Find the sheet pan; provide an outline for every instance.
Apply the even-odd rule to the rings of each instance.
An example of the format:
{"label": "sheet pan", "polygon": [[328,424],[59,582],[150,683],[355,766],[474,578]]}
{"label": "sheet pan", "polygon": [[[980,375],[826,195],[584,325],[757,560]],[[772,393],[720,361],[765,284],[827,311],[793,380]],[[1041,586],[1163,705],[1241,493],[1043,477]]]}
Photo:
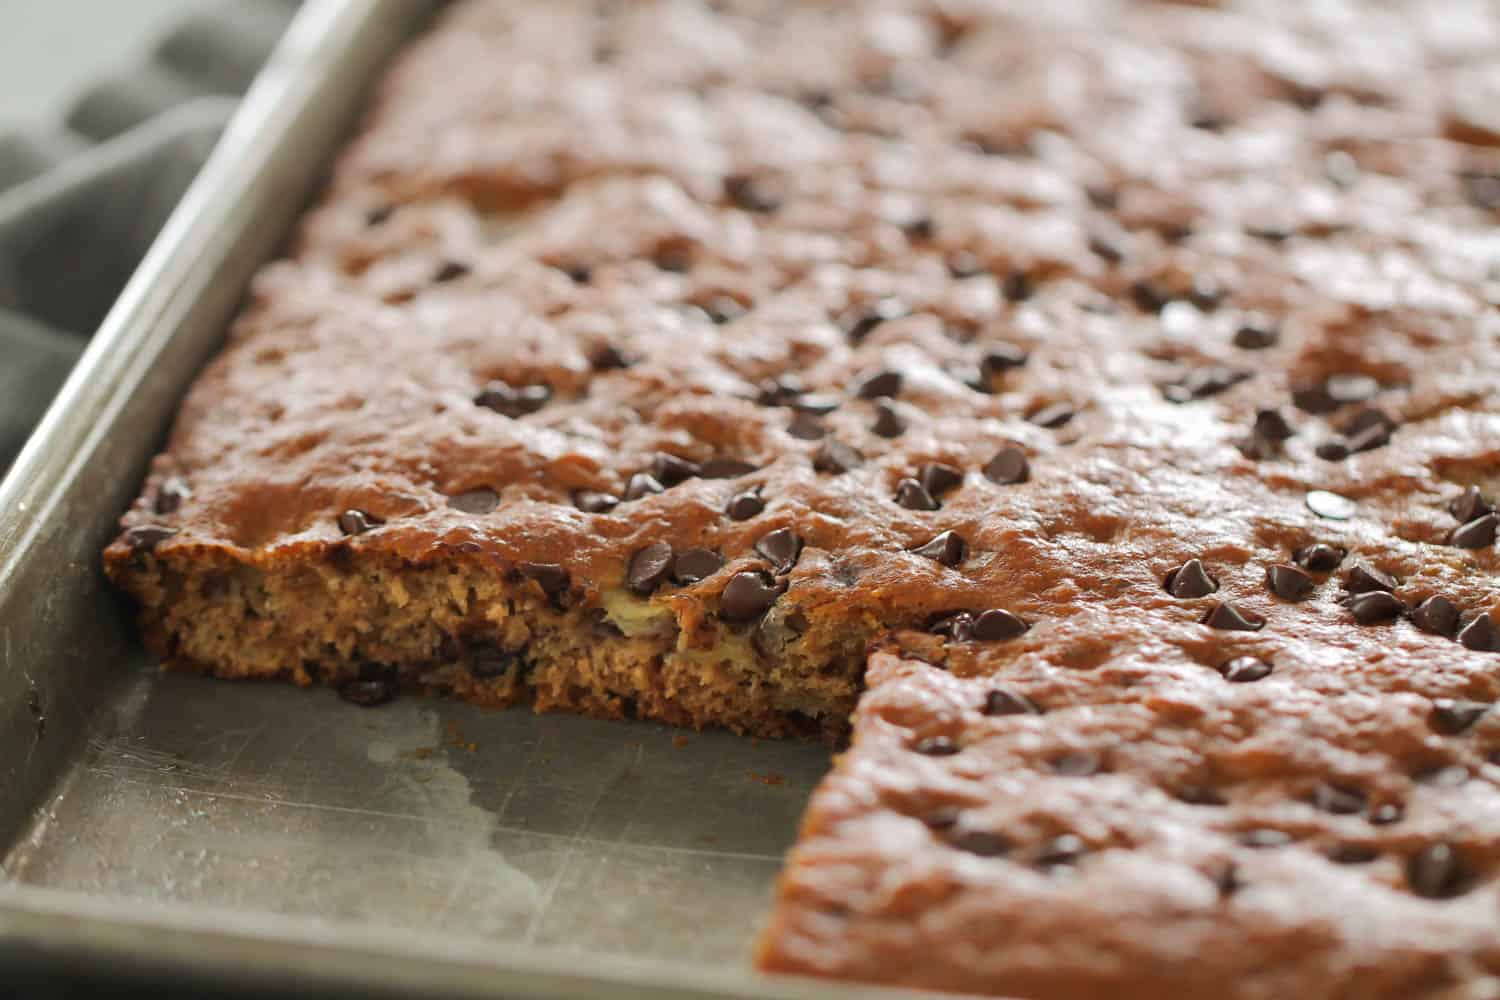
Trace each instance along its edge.
{"label": "sheet pan", "polygon": [[433,5],[412,0],[320,0],[307,4],[0,488],[0,961],[18,977],[47,969],[183,987],[189,994],[227,987],[314,996],[841,997],[872,993],[813,982],[761,978],[748,970],[747,948],[811,787],[829,765],[825,747],[514,711],[490,712],[437,699],[407,698],[371,711],[344,704],[328,692],[161,675],[135,642],[123,607],[103,585],[97,555],[135,491],[181,394],[216,344],[254,268],[274,253],[357,115],[365,89],[393,52],[431,16]]}

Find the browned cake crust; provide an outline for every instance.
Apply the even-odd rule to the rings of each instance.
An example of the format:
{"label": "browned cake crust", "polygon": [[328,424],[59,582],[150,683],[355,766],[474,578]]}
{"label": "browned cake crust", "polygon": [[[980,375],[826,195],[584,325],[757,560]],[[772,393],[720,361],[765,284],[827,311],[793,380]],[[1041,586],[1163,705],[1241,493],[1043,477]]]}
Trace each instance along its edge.
{"label": "browned cake crust", "polygon": [[496,3],[459,4],[399,61],[287,259],[264,270],[225,350],[195,385],[105,567],[140,602],[145,638],[170,664],[229,676],[323,681],[368,704],[421,684],[471,699],[781,734],[841,735],[864,683],[852,746],[815,798],[757,957],[766,969],[1027,997],[1482,997],[1500,991],[1500,712],[1494,497],[1500,490],[1500,12],[1486,4],[985,4],[940,0],[847,4]]}

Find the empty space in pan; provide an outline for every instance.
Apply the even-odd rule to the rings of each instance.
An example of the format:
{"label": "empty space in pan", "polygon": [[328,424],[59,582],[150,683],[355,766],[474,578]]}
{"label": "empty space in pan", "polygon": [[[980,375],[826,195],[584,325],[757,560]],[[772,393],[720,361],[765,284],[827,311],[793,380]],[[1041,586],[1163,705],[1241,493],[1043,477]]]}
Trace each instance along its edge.
{"label": "empty space in pan", "polygon": [[742,960],[811,787],[828,766],[828,749],[812,743],[750,740],[720,732],[691,733],[652,724],[607,722],[517,710],[492,711],[419,695],[367,710],[340,701],[330,692],[160,674],[143,658],[93,725],[53,799],[32,809],[33,821],[4,859],[4,873],[20,883],[159,904],[204,904],[601,953],[717,963]]}

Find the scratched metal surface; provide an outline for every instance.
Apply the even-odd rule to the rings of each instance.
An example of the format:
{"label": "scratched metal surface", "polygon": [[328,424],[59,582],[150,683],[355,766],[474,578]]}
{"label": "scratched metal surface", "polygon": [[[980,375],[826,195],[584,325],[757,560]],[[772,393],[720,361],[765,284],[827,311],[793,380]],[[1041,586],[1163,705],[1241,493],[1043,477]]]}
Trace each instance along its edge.
{"label": "scratched metal surface", "polygon": [[806,743],[744,740],[724,733],[686,733],[661,726],[478,709],[435,698],[409,697],[372,710],[345,704],[328,692],[158,674],[144,663],[94,726],[78,761],[2,865],[9,877],[22,883],[161,904],[186,903],[324,918],[598,953],[710,963],[741,962],[811,786],[828,766],[827,749]]}

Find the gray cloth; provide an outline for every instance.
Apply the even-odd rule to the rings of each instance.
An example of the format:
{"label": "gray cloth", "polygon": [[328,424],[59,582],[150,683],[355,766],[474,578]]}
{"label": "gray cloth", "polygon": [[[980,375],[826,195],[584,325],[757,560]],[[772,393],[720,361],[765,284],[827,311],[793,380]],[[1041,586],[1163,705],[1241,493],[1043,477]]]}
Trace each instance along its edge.
{"label": "gray cloth", "polygon": [[[156,40],[143,60],[80,91],[65,115],[50,114],[23,127],[0,127],[0,474],[8,467],[202,164],[244,91],[295,11],[298,0],[152,0],[158,18],[136,36]],[[169,30],[162,30],[174,10],[182,18]]]}

